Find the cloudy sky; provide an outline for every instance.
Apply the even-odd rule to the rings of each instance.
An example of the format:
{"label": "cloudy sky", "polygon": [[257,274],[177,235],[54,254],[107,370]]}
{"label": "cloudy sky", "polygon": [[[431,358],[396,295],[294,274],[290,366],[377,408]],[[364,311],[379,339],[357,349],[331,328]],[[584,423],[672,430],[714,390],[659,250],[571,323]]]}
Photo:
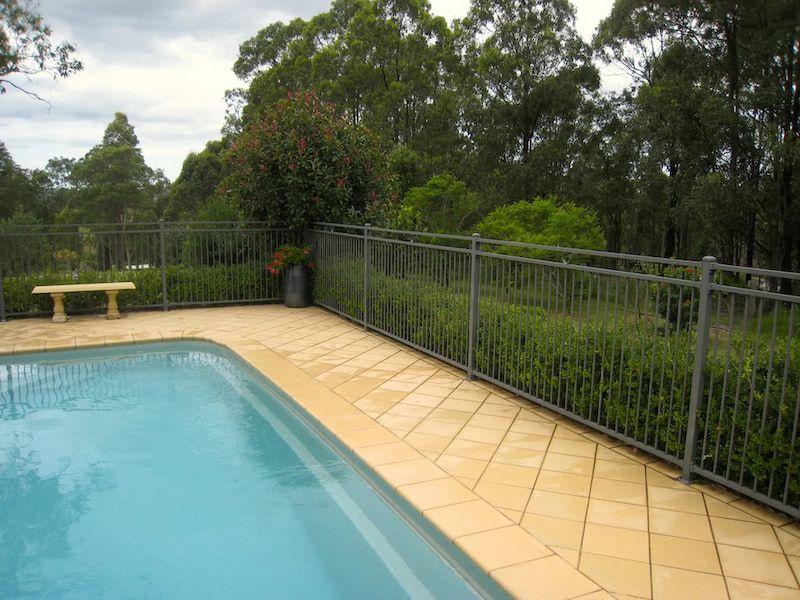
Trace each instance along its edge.
{"label": "cloudy sky", "polygon": [[[0,136],[17,164],[30,169],[43,167],[49,158],[56,156],[79,158],[100,141],[115,112],[124,112],[136,129],[146,161],[152,168],[161,168],[172,181],[177,175],[188,152],[201,150],[208,140],[219,138],[225,112],[224,91],[241,85],[230,69],[237,56],[239,44],[270,22],[300,17],[308,18],[328,9],[330,0],[168,0],[39,0],[39,11],[53,30],[54,41],[69,40],[78,48],[77,56],[84,64],[84,70],[66,79],[54,81],[47,77],[16,81],[50,101],[44,104],[12,89],[0,98]],[[577,7],[577,30],[588,40],[599,20],[609,13],[613,0],[572,0]],[[466,14],[470,0],[430,0],[434,12],[451,20]]]}

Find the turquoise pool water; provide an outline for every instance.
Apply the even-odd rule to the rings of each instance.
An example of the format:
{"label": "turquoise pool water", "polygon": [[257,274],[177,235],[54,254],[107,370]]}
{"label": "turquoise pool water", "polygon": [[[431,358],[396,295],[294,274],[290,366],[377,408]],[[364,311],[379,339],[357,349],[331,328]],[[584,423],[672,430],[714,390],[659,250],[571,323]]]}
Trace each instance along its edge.
{"label": "turquoise pool water", "polygon": [[310,429],[302,414],[285,401],[282,393],[248,370],[230,354],[210,344],[163,344],[106,350],[0,358],[0,598],[463,598],[502,594],[456,552],[446,559],[433,547],[442,541],[420,524],[413,526],[381,488],[359,476],[359,468]]}

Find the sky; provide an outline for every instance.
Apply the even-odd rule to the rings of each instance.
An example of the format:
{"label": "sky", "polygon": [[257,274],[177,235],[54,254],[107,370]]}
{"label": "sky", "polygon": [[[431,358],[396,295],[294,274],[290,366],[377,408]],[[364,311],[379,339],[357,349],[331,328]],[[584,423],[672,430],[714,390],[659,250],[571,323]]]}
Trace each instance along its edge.
{"label": "sky", "polygon": [[[270,22],[309,17],[329,9],[330,0],[168,0],[39,0],[38,10],[52,29],[55,43],[68,39],[77,48],[76,57],[84,63],[84,70],[64,79],[54,80],[48,76],[13,80],[48,100],[44,103],[12,89],[0,97],[0,136],[17,164],[28,169],[43,168],[51,157],[80,158],[101,140],[105,128],[117,112],[124,112],[136,131],[147,165],[162,169],[169,179],[174,181],[188,152],[200,152],[207,141],[219,138],[225,115],[224,92],[242,84],[231,71],[240,44]],[[577,31],[589,41],[598,22],[610,12],[613,0],[572,0],[577,9]],[[465,16],[470,0],[430,0],[432,12],[449,20]],[[613,74],[603,69],[604,85],[614,87]]]}

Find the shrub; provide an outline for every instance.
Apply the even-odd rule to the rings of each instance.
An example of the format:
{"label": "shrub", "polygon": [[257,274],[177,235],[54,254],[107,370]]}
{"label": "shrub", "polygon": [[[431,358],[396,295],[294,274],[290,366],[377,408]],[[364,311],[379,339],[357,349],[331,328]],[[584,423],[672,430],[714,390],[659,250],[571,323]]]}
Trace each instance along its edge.
{"label": "shrub", "polygon": [[[661,450],[682,459],[686,434],[695,342],[695,331],[662,327],[647,319],[580,322],[537,308],[484,298],[479,302],[480,324],[475,354],[478,372]],[[752,338],[735,334],[731,340],[731,355],[742,359],[729,361],[722,353],[709,352],[705,373],[704,392],[706,401],[698,417],[700,440],[696,459],[702,467],[761,491],[782,499],[784,486],[789,486],[788,504],[800,504],[800,451],[792,442],[794,403],[800,389],[800,339],[779,339],[771,354],[763,340],[757,349]],[[369,324],[463,365],[467,364],[469,296],[424,278],[398,277],[372,272]],[[319,264],[315,297],[355,317],[361,317],[363,272],[357,271],[356,260]],[[788,364],[786,381],[775,372]],[[734,391],[737,385],[742,391],[737,402]],[[337,282],[335,287],[324,286],[330,279]]]}
{"label": "shrub", "polygon": [[234,141],[225,157],[232,173],[222,182],[222,188],[244,211],[249,218],[292,228],[301,228],[313,221],[351,222],[369,220],[384,223],[387,206],[393,199],[392,181],[387,166],[387,161],[376,137],[363,127],[352,123],[338,114],[334,106],[320,101],[313,92],[292,93],[252,124]]}

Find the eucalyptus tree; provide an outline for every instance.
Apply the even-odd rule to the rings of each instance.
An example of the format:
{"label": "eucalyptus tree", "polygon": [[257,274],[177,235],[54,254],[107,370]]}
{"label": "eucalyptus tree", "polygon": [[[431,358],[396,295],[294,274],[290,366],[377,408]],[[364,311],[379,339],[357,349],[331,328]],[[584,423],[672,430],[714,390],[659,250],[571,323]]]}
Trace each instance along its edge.
{"label": "eucalyptus tree", "polygon": [[589,94],[599,87],[599,75],[591,60],[591,52],[575,30],[575,9],[568,0],[473,0],[469,13],[459,26],[460,49],[466,73],[464,98],[465,126],[481,164],[494,166],[497,172],[509,180],[506,198],[527,197],[552,192],[552,180],[562,178],[568,171],[580,143],[576,124]]}
{"label": "eucalyptus tree", "polygon": [[74,58],[75,47],[68,42],[62,42],[55,46],[51,40],[52,31],[41,15],[31,8],[29,3],[16,0],[1,0],[0,5],[0,94],[6,93],[8,86],[17,89],[37,99],[42,100],[36,93],[21,85],[15,75],[26,77],[43,73],[56,77],[66,77],[82,69],[82,63]]}
{"label": "eucalyptus tree", "polygon": [[133,127],[124,114],[118,112],[105,130],[102,142],[93,148],[71,168],[70,179],[75,188],[74,208],[83,222],[102,222],[127,223],[132,221],[151,220],[157,218],[163,210],[169,183],[161,171],[151,169],[145,162]]}

